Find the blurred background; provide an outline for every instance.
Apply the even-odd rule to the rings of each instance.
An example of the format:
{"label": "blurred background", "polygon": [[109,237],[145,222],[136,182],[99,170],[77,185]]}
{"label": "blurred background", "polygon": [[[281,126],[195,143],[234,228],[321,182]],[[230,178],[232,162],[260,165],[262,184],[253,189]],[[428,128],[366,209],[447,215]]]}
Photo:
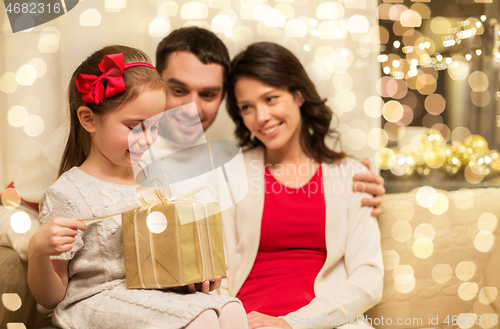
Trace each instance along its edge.
{"label": "blurred background", "polygon": [[[4,7],[0,7],[0,179],[4,186],[24,175],[23,165],[37,157],[53,132],[66,122],[66,89],[71,74],[78,64],[93,51],[109,44],[123,44],[137,47],[145,51],[153,58],[158,42],[173,30],[185,26],[196,25],[212,30],[226,43],[232,57],[251,43],[261,41],[275,42],[288,48],[300,59],[318,88],[339,119],[331,123],[341,132],[342,149],[359,160],[368,155],[382,171],[389,191],[402,191],[426,184],[451,189],[472,185],[494,185],[500,171],[498,114],[499,18],[499,3],[492,0],[377,0],[339,0],[335,1],[281,0],[230,0],[168,1],[85,0],[59,18],[23,32],[13,34]],[[206,132],[209,139],[233,139],[233,127],[222,103],[216,123]]]}
{"label": "blurred background", "polygon": [[[157,44],[174,29],[194,25],[210,29],[226,43],[232,57],[251,43],[261,41],[275,42],[288,48],[302,61],[322,96],[326,98],[341,122],[335,122],[344,137],[343,142],[347,152],[360,156],[373,156],[380,143],[368,142],[380,134],[380,116],[366,115],[364,110],[375,98],[382,102],[375,87],[380,76],[380,65],[377,61],[380,47],[376,0],[351,0],[338,2],[254,0],[235,1],[223,0],[195,1],[168,1],[84,0],[62,17],[27,31],[13,34],[3,7],[0,15],[2,31],[0,42],[0,95],[1,181],[5,185],[23,175],[23,164],[36,158],[42,148],[49,140],[52,132],[66,121],[66,89],[71,73],[91,52],[108,44],[123,44],[137,47],[147,52],[153,60]],[[222,103],[216,123],[206,132],[209,139],[233,139],[233,126]]]}

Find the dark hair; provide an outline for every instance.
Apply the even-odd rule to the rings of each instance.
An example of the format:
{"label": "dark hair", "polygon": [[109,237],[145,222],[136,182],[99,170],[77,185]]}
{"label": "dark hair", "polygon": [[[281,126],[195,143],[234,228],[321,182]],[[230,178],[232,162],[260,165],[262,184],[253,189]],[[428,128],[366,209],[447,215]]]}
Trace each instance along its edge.
{"label": "dark hair", "polygon": [[264,144],[256,138],[244,124],[237,102],[234,90],[237,80],[242,77],[254,78],[274,87],[285,88],[294,95],[299,91],[305,100],[300,109],[302,122],[300,143],[304,152],[316,161],[330,163],[345,157],[344,152],[337,152],[328,147],[325,142],[325,136],[333,137],[336,144],[339,140],[339,133],[329,127],[334,114],[325,104],[326,100],[321,98],[312,82],[298,59],[287,49],[274,43],[260,42],[251,45],[232,60],[231,71],[228,81],[228,93],[226,103],[228,113],[236,125],[235,134],[241,146],[254,147]]}
{"label": "dark hair", "polygon": [[[90,135],[83,127],[80,123],[77,113],[78,109],[85,104],[82,99],[82,93],[77,90],[76,81],[80,74],[89,74],[99,76],[102,74],[98,66],[105,56],[110,54],[123,53],[125,64],[136,62],[145,62],[150,63],[149,57],[143,52],[137,49],[125,46],[114,45],[105,47],[91,54],[74,72],[68,86],[68,96],[70,123],[70,130],[66,146],[63,155],[59,170],[59,176],[74,166],[80,166],[87,158],[90,153],[91,145],[91,140]],[[164,89],[164,85],[159,74],[154,69],[143,66],[134,66],[124,70],[123,77],[126,87],[125,91],[109,98],[104,98],[104,100],[97,105],[93,103],[86,104],[96,115],[104,115],[137,98],[141,92],[148,89],[153,90],[160,89]]]}
{"label": "dark hair", "polygon": [[171,54],[178,51],[188,52],[193,54],[204,64],[220,64],[223,68],[223,88],[222,97],[225,94],[230,66],[230,59],[228,51],[223,42],[212,32],[202,28],[193,26],[178,29],[173,31],[160,42],[156,51],[156,67],[160,75],[166,68],[168,63],[168,59]]}

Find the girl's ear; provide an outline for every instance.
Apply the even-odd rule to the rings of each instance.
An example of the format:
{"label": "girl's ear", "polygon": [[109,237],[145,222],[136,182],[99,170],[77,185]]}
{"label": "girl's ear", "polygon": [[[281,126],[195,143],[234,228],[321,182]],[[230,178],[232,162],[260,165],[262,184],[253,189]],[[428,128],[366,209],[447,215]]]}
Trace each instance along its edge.
{"label": "girl's ear", "polygon": [[300,91],[296,91],[294,94],[294,98],[300,108],[302,106],[305,100],[304,99]]}
{"label": "girl's ear", "polygon": [[96,117],[92,110],[88,107],[86,106],[82,106],[78,108],[77,113],[78,118],[80,122],[80,123],[85,130],[90,133],[94,133],[96,130]]}

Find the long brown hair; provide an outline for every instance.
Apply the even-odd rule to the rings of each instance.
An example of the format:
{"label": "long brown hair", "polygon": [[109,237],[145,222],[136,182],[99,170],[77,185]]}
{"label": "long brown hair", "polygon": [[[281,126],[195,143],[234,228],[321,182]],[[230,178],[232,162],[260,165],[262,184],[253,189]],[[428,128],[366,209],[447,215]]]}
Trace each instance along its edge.
{"label": "long brown hair", "polygon": [[[124,60],[125,64],[136,62],[144,62],[151,63],[149,57],[143,52],[137,49],[125,46],[117,45],[113,45],[102,48],[90,55],[74,72],[68,86],[68,105],[70,120],[70,132],[59,169],[59,176],[70,169],[74,166],[80,166],[87,158],[90,153],[91,147],[91,136],[82,126],[78,118],[77,112],[80,107],[85,105],[82,99],[82,93],[79,92],[76,84],[76,80],[80,74],[89,74],[98,76],[102,74],[98,66],[103,59],[105,55],[120,53],[124,53]],[[104,115],[110,111],[115,110],[138,97],[139,94],[145,90],[165,89],[160,76],[156,71],[150,68],[142,66],[134,66],[125,70],[123,74],[126,90],[118,95],[108,98],[98,104],[90,103],[86,105],[97,115]]]}
{"label": "long brown hair", "polygon": [[228,80],[227,111],[236,125],[235,134],[241,146],[254,147],[264,145],[261,141],[251,134],[250,130],[244,125],[240,110],[237,105],[234,88],[238,79],[242,77],[254,78],[274,87],[285,88],[294,95],[299,91],[305,100],[300,109],[302,122],[300,144],[304,153],[319,162],[332,163],[345,157],[344,152],[337,152],[327,146],[325,142],[325,136],[333,137],[335,143],[339,143],[339,133],[329,127],[334,114],[326,104],[326,100],[321,98],[312,82],[298,59],[287,49],[277,44],[266,42],[259,42],[251,45],[232,60],[230,75]]}

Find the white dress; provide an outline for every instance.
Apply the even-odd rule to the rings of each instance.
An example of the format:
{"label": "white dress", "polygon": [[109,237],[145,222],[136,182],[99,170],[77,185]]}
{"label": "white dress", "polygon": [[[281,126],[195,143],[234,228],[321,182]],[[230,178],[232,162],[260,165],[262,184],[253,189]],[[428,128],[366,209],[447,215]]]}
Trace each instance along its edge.
{"label": "white dress", "polygon": [[[78,233],[72,250],[52,258],[70,260],[68,269],[69,281],[65,297],[54,311],[53,324],[63,328],[118,328],[122,329],[131,328],[167,328],[178,329],[186,326],[203,311],[213,309],[219,314],[221,308],[227,303],[240,300],[232,297],[199,293],[183,294],[161,290],[139,290],[126,288],[123,240],[120,215],[101,220],[87,221],[87,231]],[[136,195],[136,186],[120,185],[103,181],[87,174],[75,166],[63,175],[51,186],[46,190],[40,208],[40,226],[44,225],[54,217],[87,218],[111,214],[138,202]]]}

